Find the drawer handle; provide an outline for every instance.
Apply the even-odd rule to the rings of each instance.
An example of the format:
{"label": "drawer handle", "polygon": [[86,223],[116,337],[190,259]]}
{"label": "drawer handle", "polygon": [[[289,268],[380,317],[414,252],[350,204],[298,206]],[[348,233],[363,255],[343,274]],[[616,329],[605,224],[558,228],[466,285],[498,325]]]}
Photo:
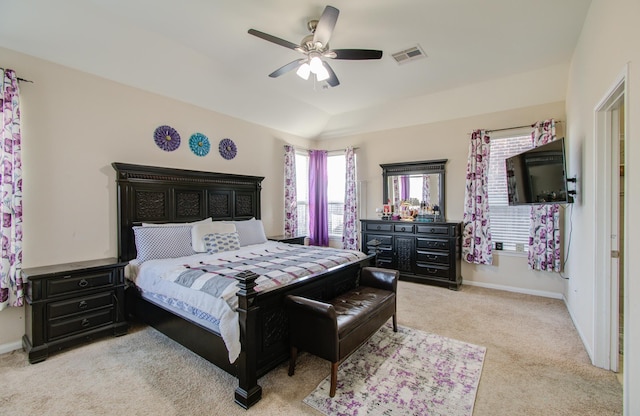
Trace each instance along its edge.
{"label": "drawer handle", "polygon": [[437,271],[437,269],[433,268],[428,268],[426,269],[428,273],[433,274],[435,274]]}
{"label": "drawer handle", "polygon": [[433,228],[431,228],[430,231],[431,233],[435,233],[435,229]]}
{"label": "drawer handle", "polygon": [[379,224],[376,229],[379,230],[381,229],[381,227]]}
{"label": "drawer handle", "polygon": [[426,255],[427,259],[431,260],[435,260],[439,257],[435,255]]}
{"label": "drawer handle", "polygon": [[404,232],[405,231],[405,227],[401,227],[401,231]]}
{"label": "drawer handle", "polygon": [[83,300],[84,301],[82,301],[78,304],[78,308],[82,310],[82,309],[86,309],[88,306],[87,302]]}
{"label": "drawer handle", "polygon": [[90,321],[86,318],[81,321],[81,326],[84,327],[88,327],[90,325]]}
{"label": "drawer handle", "polygon": [[78,282],[78,286],[82,287],[83,288],[89,285],[89,283],[86,279],[82,279]]}

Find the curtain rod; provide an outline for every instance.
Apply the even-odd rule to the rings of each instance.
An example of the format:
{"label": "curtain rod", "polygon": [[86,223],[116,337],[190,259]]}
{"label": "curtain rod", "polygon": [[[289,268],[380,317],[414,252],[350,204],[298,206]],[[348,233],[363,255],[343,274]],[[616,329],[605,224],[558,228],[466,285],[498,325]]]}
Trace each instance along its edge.
{"label": "curtain rod", "polygon": [[[291,145],[288,145],[294,147],[294,149],[303,151],[316,150],[325,150],[323,149],[311,149],[303,148]],[[345,148],[341,149],[327,150],[328,153],[337,152],[342,152],[346,150],[348,148]],[[359,149],[359,147],[353,147],[354,152],[355,151]]]}
{"label": "curtain rod", "polygon": [[[33,81],[25,79],[23,78],[19,77],[16,79],[20,82],[24,82],[33,83]],[[0,68],[0,70],[4,71],[6,69],[4,68]]]}
{"label": "curtain rod", "polygon": [[[494,132],[512,130],[519,129],[527,127],[533,127],[533,125],[523,125],[519,126],[516,126],[504,128],[496,129],[491,129],[485,130],[486,133],[490,133]],[[560,120],[555,120],[555,124],[559,124],[563,122]],[[468,133],[469,136],[473,133]]]}

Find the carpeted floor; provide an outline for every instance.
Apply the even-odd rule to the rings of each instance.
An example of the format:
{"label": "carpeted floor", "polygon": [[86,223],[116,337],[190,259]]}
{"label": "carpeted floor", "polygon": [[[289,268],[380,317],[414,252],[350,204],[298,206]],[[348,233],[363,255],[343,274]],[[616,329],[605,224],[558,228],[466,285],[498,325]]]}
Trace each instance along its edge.
{"label": "carpeted floor", "polygon": [[[259,380],[263,390],[263,399],[247,412],[232,402],[236,382],[232,377],[150,328],[134,325],[128,335],[117,338],[106,338],[87,345],[55,354],[42,363],[29,365],[23,352],[18,351],[0,356],[0,414],[5,415],[226,415],[321,415],[302,401],[330,373],[329,363],[304,353],[299,356],[294,378],[288,378],[286,362]],[[400,325],[487,347],[473,415],[622,415],[622,388],[613,373],[592,366],[562,301],[468,286],[457,292],[435,287],[405,282],[399,282],[398,321]]]}

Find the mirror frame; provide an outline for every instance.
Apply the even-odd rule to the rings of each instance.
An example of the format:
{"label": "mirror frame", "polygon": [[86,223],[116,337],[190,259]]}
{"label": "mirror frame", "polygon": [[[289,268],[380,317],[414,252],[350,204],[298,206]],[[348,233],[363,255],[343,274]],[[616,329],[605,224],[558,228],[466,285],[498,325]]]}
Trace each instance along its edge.
{"label": "mirror frame", "polygon": [[440,159],[438,160],[433,160],[409,162],[397,163],[381,164],[383,180],[383,204],[386,204],[389,198],[388,181],[390,176],[421,174],[435,174],[437,173],[441,175],[439,188],[440,210],[440,216],[444,222],[446,218],[445,201],[445,165],[448,159]]}

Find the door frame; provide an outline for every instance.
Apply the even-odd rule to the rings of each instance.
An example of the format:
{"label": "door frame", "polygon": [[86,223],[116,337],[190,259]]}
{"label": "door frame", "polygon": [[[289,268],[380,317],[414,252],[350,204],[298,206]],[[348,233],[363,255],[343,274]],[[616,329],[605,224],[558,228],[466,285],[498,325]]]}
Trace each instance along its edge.
{"label": "door frame", "polygon": [[[594,335],[593,364],[604,369],[618,371],[619,326],[619,283],[617,278],[612,278],[612,273],[618,261],[611,256],[612,250],[617,250],[618,230],[614,230],[612,224],[619,223],[619,211],[612,208],[618,205],[620,192],[619,175],[614,175],[614,171],[620,167],[614,165],[614,160],[618,160],[619,150],[619,137],[613,137],[619,130],[619,115],[618,109],[621,102],[624,102],[624,111],[628,112],[628,65],[626,65],[610,88],[594,109],[594,182],[595,188],[593,193],[595,234],[594,243],[594,267],[595,273],[594,286]],[[625,287],[627,287],[628,271],[628,262],[624,262],[623,278]],[[623,224],[627,224],[628,208],[628,198],[625,198]],[[625,113],[624,122],[624,131],[628,132],[628,118]],[[623,250],[628,253],[626,249],[628,239],[625,237]],[[626,196],[627,181],[624,180],[624,191]],[[629,320],[624,320],[625,329]],[[625,159],[629,152],[624,151]],[[629,141],[625,139],[625,148]],[[614,196],[618,200],[613,202]],[[624,305],[626,311],[628,305]],[[615,185],[614,180],[618,181]]]}

